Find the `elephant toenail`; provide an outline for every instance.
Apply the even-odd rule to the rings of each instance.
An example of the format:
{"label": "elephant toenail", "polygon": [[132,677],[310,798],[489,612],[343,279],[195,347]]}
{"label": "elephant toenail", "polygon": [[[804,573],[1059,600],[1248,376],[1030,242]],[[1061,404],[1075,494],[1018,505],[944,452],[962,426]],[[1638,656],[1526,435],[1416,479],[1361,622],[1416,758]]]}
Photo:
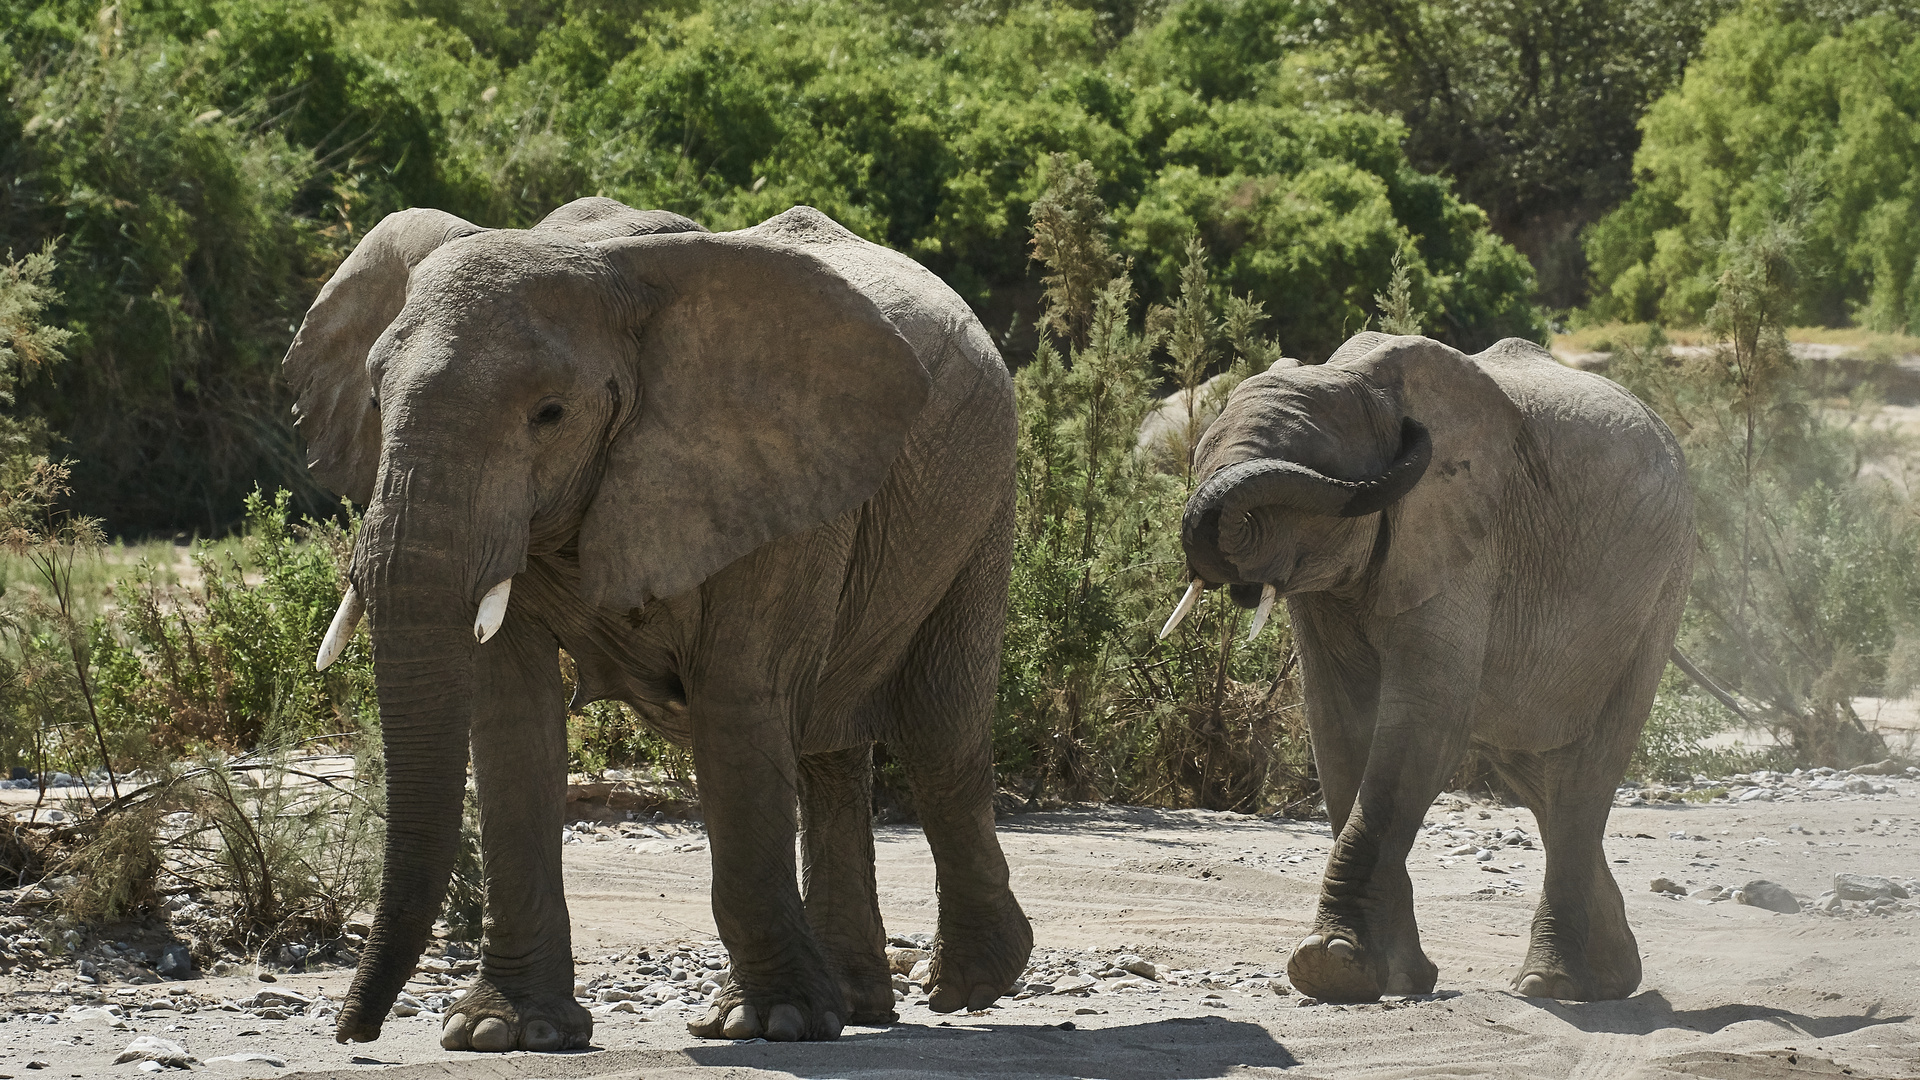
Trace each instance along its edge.
{"label": "elephant toenail", "polygon": [[1299,949],[1304,950],[1314,948],[1321,945],[1326,939],[1321,935],[1315,934],[1307,937],[1300,942]]}
{"label": "elephant toenail", "polygon": [[1546,997],[1551,996],[1547,980],[1538,974],[1528,974],[1520,983],[1518,987],[1518,993],[1523,996],[1532,997]]}
{"label": "elephant toenail", "polygon": [[725,1037],[731,1039],[746,1039],[759,1037],[761,1033],[758,1018],[752,1006],[743,1004],[737,1006],[728,1013],[722,1030]]}
{"label": "elephant toenail", "polygon": [[839,1037],[843,1029],[842,1022],[836,1014],[830,1011],[822,1014],[822,1026],[824,1038],[831,1040]]}
{"label": "elephant toenail", "polygon": [[965,999],[958,990],[947,986],[937,986],[929,996],[927,1005],[933,1012],[946,1013],[958,1010],[965,1004]]}
{"label": "elephant toenail", "polygon": [[549,1021],[542,1019],[535,1019],[526,1024],[522,1037],[522,1048],[526,1050],[546,1052],[559,1049],[563,1040],[561,1033]]}
{"label": "elephant toenail", "polygon": [[1326,950],[1328,954],[1343,961],[1352,959],[1355,950],[1353,944],[1343,939],[1333,938],[1326,943]]}
{"label": "elephant toenail", "polygon": [[511,1026],[498,1017],[486,1017],[477,1022],[471,1031],[471,1048],[477,1051],[488,1052],[503,1052],[513,1049],[515,1040]]}
{"label": "elephant toenail", "polygon": [[1388,983],[1387,992],[1393,994],[1404,995],[1413,993],[1413,981],[1407,973],[1399,972],[1392,975]]}
{"label": "elephant toenail", "polygon": [[806,1035],[806,1026],[804,1018],[798,1009],[790,1004],[782,1003],[772,1007],[766,1027],[765,1036],[769,1041],[798,1041]]}
{"label": "elephant toenail", "polygon": [[472,1025],[472,1019],[464,1014],[455,1013],[448,1016],[444,1024],[440,1042],[443,1049],[451,1051],[466,1050],[470,1048],[470,1032]]}

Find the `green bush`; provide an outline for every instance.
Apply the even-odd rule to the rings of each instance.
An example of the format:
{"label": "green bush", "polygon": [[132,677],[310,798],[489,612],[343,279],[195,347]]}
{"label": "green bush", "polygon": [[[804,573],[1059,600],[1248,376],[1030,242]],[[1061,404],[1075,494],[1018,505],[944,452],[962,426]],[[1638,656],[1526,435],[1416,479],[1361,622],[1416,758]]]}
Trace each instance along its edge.
{"label": "green bush", "polygon": [[1920,13],[1884,10],[1855,19],[1825,9],[1845,6],[1750,0],[1711,29],[1680,87],[1656,102],[1643,121],[1645,139],[1634,161],[1639,184],[1625,204],[1588,230],[1584,241],[1596,285],[1589,318],[1698,324],[1717,300],[1720,277],[1737,256],[1738,241],[1783,218],[1801,222],[1804,273],[1786,296],[1789,306],[1779,314],[1785,325],[1862,325],[1882,332],[1920,325],[1920,285],[1915,278],[1920,236],[1913,210],[1920,186]]}
{"label": "green bush", "polygon": [[[1707,323],[1721,343],[1703,355],[1676,360],[1656,327],[1644,342],[1616,353],[1612,374],[1656,408],[1678,435],[1688,455],[1696,502],[1698,549],[1682,644],[1701,668],[1751,702],[1761,720],[1789,737],[1799,761],[1842,766],[1885,757],[1886,747],[1853,712],[1853,698],[1897,689],[1905,677],[1895,648],[1920,604],[1920,521],[1907,494],[1864,473],[1871,437],[1836,408],[1835,390],[1790,353],[1779,321],[1795,304],[1803,249],[1792,227],[1775,222],[1727,250]],[[1859,396],[1850,404],[1855,416],[1871,407],[1871,401]]]}
{"label": "green bush", "polygon": [[67,0],[0,0],[0,175],[0,235],[22,245],[62,238],[60,322],[72,328],[74,362],[27,396],[76,460],[77,508],[120,532],[225,532],[240,523],[246,491],[291,489],[295,511],[319,515],[335,505],[304,473],[276,366],[307,302],[357,237],[390,210],[430,204],[490,226],[527,226],[564,201],[596,193],[685,213],[715,229],[750,225],[800,202],[816,206],[865,236],[911,253],[955,284],[1019,360],[1033,345],[1024,220],[1051,152],[1093,159],[1147,303],[1171,301],[1188,236],[1201,234],[1219,266],[1218,286],[1264,302],[1273,333],[1297,356],[1322,355],[1374,315],[1397,253],[1407,261],[1413,301],[1431,332],[1470,349],[1507,335],[1542,336],[1529,267],[1446,182],[1407,163],[1399,121],[1330,101],[1300,58],[1316,9],[1272,0],[1205,0],[1125,9],[1030,0],[993,11],[964,3],[926,8],[861,0],[708,0],[645,8],[534,0],[479,6],[420,1],[322,5],[285,0],[154,0],[105,8]]}
{"label": "green bush", "polygon": [[1242,613],[1216,591],[1164,642],[1155,634],[1187,585],[1178,521],[1193,478],[1160,474],[1135,448],[1136,431],[1154,400],[1156,346],[1171,335],[1171,378],[1192,390],[1219,366],[1244,375],[1253,361],[1269,362],[1278,351],[1250,333],[1260,309],[1241,297],[1216,316],[1202,246],[1191,242],[1175,307],[1147,312],[1144,335],[1130,329],[1134,294],[1127,268],[1110,249],[1109,221],[1091,165],[1059,154],[1049,161],[1047,188],[1032,210],[1034,250],[1046,289],[1037,355],[1015,378],[1021,428],[1016,545],[995,732],[996,759],[1002,782],[1029,793],[1247,811],[1299,803],[1311,792],[1297,682],[1288,680],[1290,639],[1283,625],[1251,645],[1237,639]]}
{"label": "green bush", "polygon": [[364,631],[355,635],[337,661],[324,672],[315,671],[314,658],[344,591],[343,569],[352,541],[352,529],[332,521],[290,521],[290,494],[282,489],[271,500],[257,492],[246,498],[247,529],[240,554],[221,557],[204,544],[193,555],[202,582],[195,588],[171,588],[149,567],[120,585],[118,618],[96,622],[92,637],[103,711],[117,730],[149,740],[152,753],[169,757],[215,749],[233,752],[356,730],[360,717],[378,715],[373,692],[371,649]]}

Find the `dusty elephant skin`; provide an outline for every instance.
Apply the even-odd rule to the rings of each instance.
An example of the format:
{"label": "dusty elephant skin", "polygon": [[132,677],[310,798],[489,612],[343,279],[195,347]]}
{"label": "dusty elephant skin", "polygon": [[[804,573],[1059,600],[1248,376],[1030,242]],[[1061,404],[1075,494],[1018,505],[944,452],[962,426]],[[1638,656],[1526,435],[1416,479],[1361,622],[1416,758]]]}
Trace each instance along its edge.
{"label": "dusty elephant skin", "polygon": [[1181,531],[1192,577],[1206,588],[1224,584],[1243,608],[1286,595],[1301,655],[1313,746],[1335,836],[1312,930],[1290,956],[1288,975],[1303,993],[1347,1003],[1434,990],[1438,972],[1421,949],[1405,862],[1426,809],[1472,745],[1484,751],[1539,820],[1548,862],[1528,953],[1512,985],[1524,995],[1586,1000],[1624,998],[1639,985],[1641,961],[1601,845],[1613,792],[1629,761],[1676,634],[1691,566],[1692,508],[1682,456],[1670,430],[1626,391],[1602,378],[1564,368],[1534,344],[1511,338],[1472,358],[1425,338],[1356,335],[1320,367],[1276,366],[1243,382],[1196,449],[1198,487],[1186,506]]}
{"label": "dusty elephant skin", "polygon": [[[845,1022],[889,1023],[894,1013],[873,875],[870,744],[883,740],[906,765],[937,865],[940,911],[931,1000],[941,1011],[986,1006],[1018,978],[1032,942],[993,829],[989,730],[1010,560],[1015,424],[1010,379],[989,338],[959,298],[912,260],[865,242],[804,206],[740,233],[712,234],[675,215],[588,198],[559,209],[532,230],[485,231],[436,210],[398,212],[372,229],[316,299],[285,362],[314,475],[366,509],[345,603],[320,657],[328,663],[363,606],[371,625],[388,776],[387,862],[372,932],[336,1028],[340,1041],[374,1039],[438,917],[454,859],[469,746],[481,809],[487,924],[479,984],[447,1013],[441,1041],[451,1050],[555,1050],[588,1045],[592,1019],[576,1002],[560,853],[566,748],[559,647],[578,663],[577,702],[623,699],[694,753],[714,858],[713,907],[734,975],[694,1034],[724,1038],[831,1039]],[[803,826],[804,897],[796,876],[794,834]]]}

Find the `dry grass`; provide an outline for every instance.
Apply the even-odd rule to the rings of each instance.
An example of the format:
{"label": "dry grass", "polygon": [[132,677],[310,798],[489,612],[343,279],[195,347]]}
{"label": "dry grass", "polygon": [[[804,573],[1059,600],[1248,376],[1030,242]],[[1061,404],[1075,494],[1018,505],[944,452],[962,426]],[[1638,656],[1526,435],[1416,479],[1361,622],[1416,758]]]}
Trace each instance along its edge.
{"label": "dry grass", "polygon": [[[1920,337],[1877,332],[1859,328],[1793,327],[1785,332],[1791,343],[1836,345],[1855,349],[1867,356],[1897,356],[1920,353]],[[1644,341],[1649,325],[1642,323],[1609,322],[1580,328],[1552,337],[1551,348],[1557,354],[1610,352],[1627,343]],[[1668,328],[1662,330],[1670,344],[1681,347],[1694,347],[1714,344],[1714,336],[1704,327]]]}

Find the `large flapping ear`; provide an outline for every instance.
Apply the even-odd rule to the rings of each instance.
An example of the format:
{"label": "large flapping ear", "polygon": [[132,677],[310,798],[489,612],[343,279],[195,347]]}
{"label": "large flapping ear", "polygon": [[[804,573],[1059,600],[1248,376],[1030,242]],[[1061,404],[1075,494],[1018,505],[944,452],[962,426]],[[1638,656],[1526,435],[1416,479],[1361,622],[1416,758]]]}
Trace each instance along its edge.
{"label": "large flapping ear", "polygon": [[339,495],[363,505],[371,501],[378,464],[380,427],[366,361],[370,349],[404,306],[411,269],[443,244],[484,230],[450,214],[430,209],[412,209],[390,214],[370,230],[317,294],[283,362],[283,373],[296,393],[295,424],[306,442],[307,465],[317,480]]}
{"label": "large flapping ear", "polygon": [[1430,599],[1480,551],[1519,463],[1518,445],[1523,433],[1523,417],[1516,405],[1475,360],[1428,338],[1372,335],[1371,347],[1358,355],[1344,347],[1328,363],[1353,370],[1381,388],[1407,417],[1426,427],[1431,439],[1431,460],[1420,481],[1387,511],[1391,547],[1381,574],[1377,607],[1382,614],[1398,614]]}
{"label": "large flapping ear", "polygon": [[533,232],[560,232],[582,243],[587,243],[620,237],[682,232],[705,232],[705,228],[688,218],[664,210],[639,210],[613,199],[595,196],[575,200],[554,210],[533,227]]}
{"label": "large flapping ear", "polygon": [[584,599],[620,611],[684,592],[762,544],[832,519],[870,498],[883,481],[929,393],[929,376],[913,349],[880,310],[807,247],[767,235],[682,233],[611,240],[598,244],[634,296],[639,408],[610,446],[602,479],[582,524],[579,542]]}

